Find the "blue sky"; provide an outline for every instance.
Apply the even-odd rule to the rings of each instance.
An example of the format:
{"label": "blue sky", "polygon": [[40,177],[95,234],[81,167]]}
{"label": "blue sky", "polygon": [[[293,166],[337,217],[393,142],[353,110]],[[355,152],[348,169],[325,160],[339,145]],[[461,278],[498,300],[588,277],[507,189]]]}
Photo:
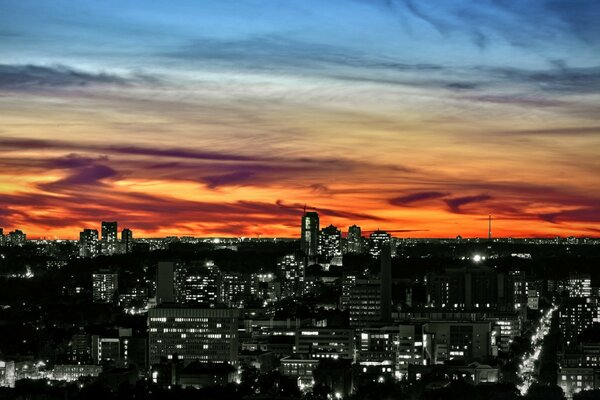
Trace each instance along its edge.
{"label": "blue sky", "polygon": [[[329,214],[331,221],[343,226],[358,222],[367,230],[385,226],[424,235],[473,235],[490,212],[497,216],[497,228],[506,234],[587,234],[600,232],[599,194],[600,97],[600,2],[592,0],[476,0],[116,1],[0,1],[0,194],[17,205],[0,215],[0,226],[24,226],[41,235],[60,230],[65,234],[92,223],[102,211],[116,207],[112,200],[116,192],[130,201],[118,203],[117,216],[150,234],[165,233],[290,234],[296,230],[297,205],[306,203]],[[261,214],[240,223],[238,214],[225,224],[217,206],[224,201],[243,216],[258,210],[292,209],[286,219]],[[95,188],[97,205],[82,210],[77,195],[81,185]],[[165,193],[170,194],[165,207],[181,207],[178,219],[168,222],[156,212]],[[190,214],[190,200],[214,212],[211,221]],[[72,218],[56,220],[49,215],[72,213],[79,210]]]}

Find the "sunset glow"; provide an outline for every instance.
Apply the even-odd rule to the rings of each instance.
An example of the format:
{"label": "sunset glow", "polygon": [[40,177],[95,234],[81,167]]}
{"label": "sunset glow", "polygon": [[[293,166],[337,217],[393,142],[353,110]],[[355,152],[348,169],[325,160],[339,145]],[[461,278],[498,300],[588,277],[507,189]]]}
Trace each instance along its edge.
{"label": "sunset glow", "polygon": [[29,237],[77,238],[81,229],[116,220],[139,236],[191,235],[196,236],[298,237],[303,206],[318,210],[324,225],[332,223],[344,230],[356,223],[366,232],[381,228],[399,237],[486,237],[488,215],[493,215],[493,236],[599,236],[600,232],[600,50],[599,6],[594,2],[528,2],[474,1],[467,11],[456,2],[318,1],[291,2],[247,1],[110,2],[3,2],[0,24],[0,228],[25,230]]}

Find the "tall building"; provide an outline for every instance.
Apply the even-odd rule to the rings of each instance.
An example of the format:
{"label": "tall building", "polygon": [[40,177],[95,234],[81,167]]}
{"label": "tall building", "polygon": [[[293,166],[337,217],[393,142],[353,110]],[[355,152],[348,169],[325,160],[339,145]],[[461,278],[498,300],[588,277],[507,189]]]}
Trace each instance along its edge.
{"label": "tall building", "polygon": [[381,269],[380,273],[381,291],[381,321],[391,321],[392,309],[392,283],[391,260],[391,249],[389,243],[385,243],[381,248],[380,257]]}
{"label": "tall building", "polygon": [[318,253],[319,231],[319,217],[317,212],[305,212],[302,218],[301,235],[301,248],[304,252],[306,256],[313,259],[317,257]]}
{"label": "tall building", "polygon": [[99,244],[98,239],[98,231],[94,229],[85,229],[80,233],[79,248],[79,253],[81,257],[94,257],[98,255],[98,248]]}
{"label": "tall building", "polygon": [[0,228],[0,246],[3,246],[5,243],[5,238],[3,228]]}
{"label": "tall building", "polygon": [[116,221],[110,222],[102,221],[102,236],[101,241],[102,253],[106,255],[111,255],[117,253],[117,230],[118,226]]}
{"label": "tall building", "polygon": [[236,363],[238,358],[238,309],[226,309],[174,307],[159,307],[148,310],[149,344],[149,354],[150,364],[157,364],[163,356],[168,359],[176,358],[183,360],[206,362],[223,362]]}
{"label": "tall building", "polygon": [[175,270],[175,301],[179,303],[192,304],[201,304],[206,306],[213,307],[221,301],[221,293],[222,277],[218,267],[210,261],[200,265],[181,266]]}
{"label": "tall building", "polygon": [[281,291],[282,297],[291,297],[300,295],[301,291],[301,279],[304,275],[304,265],[292,253],[279,259],[277,265],[278,276],[281,282]]}
{"label": "tall building", "polygon": [[172,262],[159,262],[157,267],[156,286],[156,300],[157,304],[175,302],[175,275],[176,263]]}
{"label": "tall building", "polygon": [[347,243],[347,253],[363,253],[364,249],[364,245],[363,240],[361,229],[358,225],[353,225],[348,228]]}
{"label": "tall building", "polygon": [[341,248],[342,240],[341,236],[341,232],[338,228],[333,225],[330,225],[320,230],[318,251],[319,255],[324,257],[328,260],[334,257],[338,257],[342,255]]}
{"label": "tall building", "polygon": [[122,230],[121,234],[121,238],[122,248],[124,253],[129,253],[132,251],[133,241],[133,234],[131,230],[127,228],[126,228]]}
{"label": "tall building", "polygon": [[385,231],[377,230],[369,234],[369,252],[371,256],[375,258],[379,257],[382,248],[384,244],[391,244],[391,235]]}
{"label": "tall building", "polygon": [[92,279],[93,277],[93,301],[96,303],[110,303],[114,300],[118,287],[118,274],[107,271],[101,271],[101,272],[93,274]]}
{"label": "tall building", "polygon": [[368,278],[355,279],[354,285],[350,289],[348,308],[349,312],[350,325],[360,327],[368,326],[374,322],[381,320],[381,283],[380,279]]}
{"label": "tall building", "polygon": [[9,232],[9,233],[5,239],[5,243],[12,246],[22,246],[26,244],[26,235],[23,231],[16,229],[16,230]]}

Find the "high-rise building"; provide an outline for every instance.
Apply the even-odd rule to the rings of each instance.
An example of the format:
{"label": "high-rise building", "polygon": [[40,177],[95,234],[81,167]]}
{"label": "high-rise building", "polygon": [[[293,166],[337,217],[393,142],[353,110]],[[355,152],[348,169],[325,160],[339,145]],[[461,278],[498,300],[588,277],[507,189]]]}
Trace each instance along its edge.
{"label": "high-rise building", "polygon": [[364,249],[364,241],[361,230],[360,226],[353,225],[348,228],[347,243],[347,253],[363,253]]}
{"label": "high-rise building", "polygon": [[169,359],[177,358],[186,361],[198,360],[202,362],[223,362],[236,363],[238,358],[238,323],[239,309],[231,309],[199,308],[177,307],[159,307],[148,310],[149,344],[149,354],[150,364],[157,364],[163,356]]}
{"label": "high-rise building", "polygon": [[102,253],[106,255],[112,255],[116,253],[117,249],[117,230],[118,226],[116,221],[110,222],[102,221],[102,236],[101,241]]}
{"label": "high-rise building", "polygon": [[133,241],[133,234],[131,230],[127,228],[126,228],[122,230],[121,234],[121,238],[122,248],[124,253],[129,253],[132,251]]}
{"label": "high-rise building", "polygon": [[16,230],[9,232],[9,233],[5,239],[5,243],[12,246],[22,246],[26,244],[26,235],[23,231],[16,229]]}
{"label": "high-rise building", "polygon": [[317,212],[307,212],[302,216],[301,237],[301,248],[304,252],[306,256],[313,259],[317,257],[318,253],[319,231],[319,217]]}
{"label": "high-rise building", "polygon": [[379,257],[382,248],[384,244],[391,244],[391,235],[385,231],[377,230],[369,234],[369,252],[371,256],[375,258]]}
{"label": "high-rise building", "polygon": [[172,262],[159,262],[157,267],[156,288],[156,300],[157,304],[175,302],[175,275],[176,263]]}
{"label": "high-rise building", "polygon": [[341,236],[341,232],[338,228],[333,225],[330,225],[320,230],[318,251],[319,255],[324,257],[328,260],[334,257],[338,257],[342,255],[341,248],[342,240]]}
{"label": "high-rise building", "polygon": [[392,283],[391,260],[391,249],[389,243],[384,243],[380,252],[380,259],[381,269],[380,273],[381,291],[381,321],[391,321],[392,309]]}
{"label": "high-rise building", "polygon": [[98,255],[98,248],[99,244],[98,239],[98,231],[94,229],[85,229],[80,233],[79,248],[79,253],[81,257],[94,257]]}
{"label": "high-rise building", "polygon": [[570,274],[566,288],[569,293],[569,297],[578,297],[589,298],[591,295],[591,276],[588,274]]}
{"label": "high-rise building", "polygon": [[380,279],[372,278],[364,278],[356,279],[354,285],[350,288],[349,301],[348,307],[350,316],[350,326],[356,326],[363,327],[381,320],[381,283]]}
{"label": "high-rise building", "polygon": [[278,276],[281,282],[281,291],[282,297],[292,297],[301,294],[301,282],[304,275],[304,265],[292,253],[279,259],[277,264]]}
{"label": "high-rise building", "polygon": [[96,303],[110,303],[114,300],[118,287],[118,274],[107,271],[101,271],[101,272],[93,274],[93,301]]}
{"label": "high-rise building", "polygon": [[222,282],[220,270],[211,262],[205,262],[204,265],[193,265],[177,268],[175,272],[175,301],[179,303],[192,304],[201,304],[209,307],[213,307],[220,302],[221,286]]}
{"label": "high-rise building", "polygon": [[5,243],[5,238],[3,228],[0,228],[0,246],[3,246]]}

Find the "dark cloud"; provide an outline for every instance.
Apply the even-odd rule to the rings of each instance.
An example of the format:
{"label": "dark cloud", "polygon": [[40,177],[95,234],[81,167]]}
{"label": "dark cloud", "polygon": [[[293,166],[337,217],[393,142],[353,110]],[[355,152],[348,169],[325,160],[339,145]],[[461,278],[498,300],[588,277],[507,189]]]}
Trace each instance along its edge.
{"label": "dark cloud", "polygon": [[556,212],[539,214],[539,218],[545,221],[557,224],[564,222],[586,222],[592,224],[600,223],[600,206],[595,208],[581,208],[565,210]]}
{"label": "dark cloud", "polygon": [[223,175],[209,176],[203,177],[202,180],[207,183],[207,187],[213,189],[219,186],[226,185],[238,184],[242,184],[254,175],[254,173],[250,171],[239,171]]}
{"label": "dark cloud", "polygon": [[418,192],[414,193],[404,196],[396,197],[389,200],[390,204],[398,206],[407,206],[417,202],[432,200],[442,198],[448,195],[448,193],[446,193],[435,191],[427,191],[423,192]]}
{"label": "dark cloud", "polygon": [[462,213],[463,210],[460,208],[463,206],[475,203],[479,203],[487,201],[492,199],[492,197],[483,193],[482,195],[468,196],[458,197],[444,200],[448,206],[451,212],[458,213]]}
{"label": "dark cloud", "polygon": [[83,87],[93,85],[125,85],[129,80],[115,75],[104,73],[91,73],[80,71],[64,66],[10,65],[0,65],[0,90],[8,90],[25,91],[38,89],[55,88]]}

